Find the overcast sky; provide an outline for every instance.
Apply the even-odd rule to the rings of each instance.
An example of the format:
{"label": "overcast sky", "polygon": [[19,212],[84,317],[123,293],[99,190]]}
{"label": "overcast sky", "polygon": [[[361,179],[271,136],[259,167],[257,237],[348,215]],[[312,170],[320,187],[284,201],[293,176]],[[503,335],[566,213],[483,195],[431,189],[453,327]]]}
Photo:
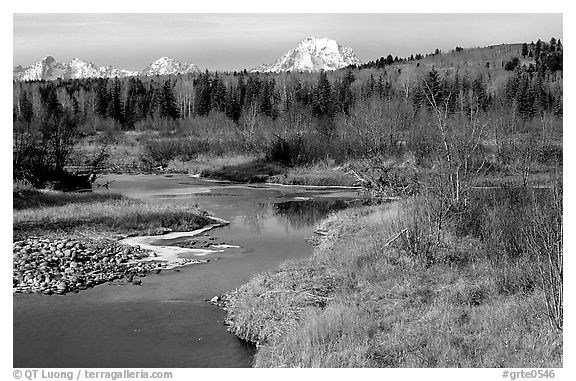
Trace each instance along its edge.
{"label": "overcast sky", "polygon": [[13,65],[29,65],[50,54],[59,62],[68,62],[76,56],[100,66],[110,65],[129,70],[140,70],[159,57],[166,56],[197,64],[201,69],[230,70],[249,69],[263,63],[271,63],[286,51],[294,48],[299,41],[308,36],[332,38],[354,50],[362,62],[390,54],[402,57],[417,53],[427,53],[437,48],[448,50],[457,46],[472,47],[504,43],[527,42],[554,37],[562,39],[562,14],[557,14],[14,14]]}

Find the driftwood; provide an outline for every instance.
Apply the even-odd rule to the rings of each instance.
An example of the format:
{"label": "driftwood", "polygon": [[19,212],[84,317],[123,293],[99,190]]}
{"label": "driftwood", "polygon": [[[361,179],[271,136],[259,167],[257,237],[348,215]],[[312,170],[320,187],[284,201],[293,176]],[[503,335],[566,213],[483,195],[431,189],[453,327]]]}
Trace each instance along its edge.
{"label": "driftwood", "polygon": [[384,247],[388,247],[390,245],[409,230],[406,229],[404,229],[401,231],[387,242],[384,246]]}

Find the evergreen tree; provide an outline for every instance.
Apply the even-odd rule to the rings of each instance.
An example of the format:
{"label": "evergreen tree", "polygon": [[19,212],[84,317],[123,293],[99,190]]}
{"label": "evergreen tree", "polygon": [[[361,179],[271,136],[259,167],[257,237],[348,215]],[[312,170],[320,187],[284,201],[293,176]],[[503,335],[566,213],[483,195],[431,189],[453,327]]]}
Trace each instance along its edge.
{"label": "evergreen tree", "polygon": [[535,43],[534,54],[535,59],[536,57],[537,65],[542,51],[542,42],[539,38],[536,44]]}
{"label": "evergreen tree", "polygon": [[521,81],[519,90],[518,95],[518,101],[517,106],[519,115],[526,119],[529,119],[534,117],[536,113],[535,102],[535,95],[532,87],[531,87],[527,76],[524,76]]}
{"label": "evergreen tree", "polygon": [[522,78],[522,72],[520,67],[517,67],[514,73],[514,75],[509,78],[505,86],[505,93],[508,100],[515,100],[519,91]]}
{"label": "evergreen tree", "polygon": [[20,108],[19,116],[19,120],[23,121],[26,125],[30,125],[34,116],[33,107],[32,103],[29,101],[27,91],[21,91],[20,95],[19,104],[19,110]]}
{"label": "evergreen tree", "polygon": [[123,125],[124,123],[124,105],[121,98],[121,90],[120,81],[117,77],[113,82],[108,96],[108,106],[106,116],[110,117],[119,123]]}
{"label": "evergreen tree", "polygon": [[165,118],[176,119],[180,118],[180,111],[178,107],[176,99],[173,92],[173,86],[169,78],[168,80],[165,81],[160,94],[160,116]]}
{"label": "evergreen tree", "polygon": [[238,100],[241,108],[242,107],[243,107],[245,103],[246,89],[246,88],[243,75],[238,78],[237,86],[238,94]]}
{"label": "evergreen tree", "polygon": [[331,117],[333,116],[333,109],[332,92],[330,82],[328,81],[326,72],[323,69],[319,74],[317,85],[314,92],[312,110],[313,116],[320,118]]}
{"label": "evergreen tree", "polygon": [[241,110],[240,97],[239,93],[240,93],[238,86],[234,89],[230,89],[226,94],[226,113],[227,117],[234,121],[237,124],[241,115]]}
{"label": "evergreen tree", "polygon": [[486,87],[483,80],[481,76],[480,76],[474,80],[472,84],[472,92],[478,106],[481,110],[486,111],[488,107],[490,99],[487,93]]}
{"label": "evergreen tree", "polygon": [[276,101],[275,88],[275,83],[274,79],[263,81],[260,92],[258,102],[260,106],[260,112],[265,115],[274,118],[276,117],[275,106]]}
{"label": "evergreen tree", "polygon": [[442,81],[439,76],[439,73],[434,69],[432,69],[423,80],[422,89],[424,93],[424,100],[426,100],[427,106],[429,109],[433,109],[435,107],[442,107],[445,100],[445,87]]}
{"label": "evergreen tree", "polygon": [[521,52],[522,56],[522,57],[526,58],[528,54],[528,47],[527,43],[523,43]]}
{"label": "evergreen tree", "polygon": [[107,116],[108,106],[108,92],[107,88],[108,78],[102,78],[98,80],[96,91],[96,104],[95,108],[97,113],[104,118]]}
{"label": "evergreen tree", "polygon": [[204,116],[209,114],[211,107],[212,102],[211,91],[211,83],[210,74],[206,73],[200,75],[196,83],[195,90],[196,88],[195,105],[195,112],[199,115]]}
{"label": "evergreen tree", "polygon": [[211,84],[211,108],[219,111],[224,112],[226,108],[226,88],[221,77],[220,78],[217,73],[216,76],[212,79]]}

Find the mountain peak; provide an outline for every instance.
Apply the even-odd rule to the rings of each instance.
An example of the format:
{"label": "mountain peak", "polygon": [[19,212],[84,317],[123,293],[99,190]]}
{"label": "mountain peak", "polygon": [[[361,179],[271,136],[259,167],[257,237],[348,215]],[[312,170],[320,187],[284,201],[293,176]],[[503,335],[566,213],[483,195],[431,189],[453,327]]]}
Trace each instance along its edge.
{"label": "mountain peak", "polygon": [[51,56],[49,55],[45,57],[40,61],[43,62],[44,62],[48,64],[56,61],[55,60],[52,56]]}
{"label": "mountain peak", "polygon": [[141,74],[150,76],[155,75],[171,75],[192,73],[200,71],[197,66],[188,62],[182,63],[175,59],[168,57],[164,56],[151,63],[150,65],[143,70]]}
{"label": "mountain peak", "polygon": [[359,60],[352,49],[340,45],[334,40],[327,38],[307,37],[299,42],[296,48],[286,53],[272,64],[268,65],[263,65],[251,71],[274,72],[276,73],[286,71],[299,71],[316,72],[322,70],[336,70],[341,69],[353,64],[360,64]]}

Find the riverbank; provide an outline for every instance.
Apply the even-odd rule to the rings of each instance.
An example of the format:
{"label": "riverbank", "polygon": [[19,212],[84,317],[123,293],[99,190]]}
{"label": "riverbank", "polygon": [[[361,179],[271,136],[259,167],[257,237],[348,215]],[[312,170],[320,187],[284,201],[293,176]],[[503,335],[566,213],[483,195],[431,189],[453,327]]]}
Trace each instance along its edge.
{"label": "riverbank", "polygon": [[[361,180],[350,170],[350,166],[362,170],[373,170],[373,165],[362,160],[351,161],[339,165],[330,160],[309,165],[299,166],[287,166],[255,156],[235,154],[218,156],[202,154],[187,161],[171,160],[165,165],[151,167],[139,162],[126,163],[122,165],[115,165],[103,171],[103,174],[186,174],[200,178],[241,183],[260,183],[288,185],[356,187],[361,185]],[[562,175],[557,167],[537,166],[525,178],[514,168],[501,168],[497,171],[491,171],[476,177],[471,185],[475,187],[513,188],[526,186],[532,188],[549,186],[552,179]],[[391,187],[407,187],[412,176],[422,177],[437,176],[434,169],[415,166],[410,159],[401,157],[387,162],[381,169],[381,174],[392,178],[383,177],[384,182],[389,182]]]}
{"label": "riverbank", "polygon": [[[111,182],[108,190],[95,187],[95,193],[84,197],[115,193],[147,203],[171,204],[177,206],[198,205],[197,209],[205,210],[230,222],[227,226],[210,230],[193,237],[186,233],[168,233],[157,236],[154,245],[225,251],[203,256],[184,254],[189,259],[210,260],[209,264],[185,266],[144,277],[135,276],[134,280],[142,280],[141,284],[130,283],[124,278],[61,296],[49,296],[33,294],[14,294],[14,365],[22,367],[189,367],[250,367],[254,347],[247,345],[228,332],[223,324],[226,312],[204,301],[241,286],[255,274],[275,268],[286,259],[311,256],[313,247],[304,241],[312,232],[315,225],[331,211],[342,207],[345,200],[356,198],[353,193],[337,189],[326,190],[297,187],[250,186],[198,179],[185,175],[125,175],[102,177],[100,181]],[[119,348],[112,353],[107,348]]]}
{"label": "riverbank", "polygon": [[223,180],[241,183],[264,183],[290,185],[323,186],[341,186],[345,187],[357,185],[357,179],[351,174],[346,172],[342,166],[338,166],[332,163],[320,163],[315,165],[288,167],[256,156],[238,155],[221,156],[199,155],[195,158],[186,162],[175,160],[170,161],[164,170],[168,172],[185,173],[211,179]]}
{"label": "riverbank", "polygon": [[142,283],[139,278],[160,270],[193,263],[206,263],[206,259],[179,258],[180,252],[192,252],[201,251],[200,256],[210,249],[186,249],[145,245],[140,238],[147,239],[171,232],[184,232],[190,236],[198,235],[214,227],[223,225],[228,222],[213,217],[193,206],[178,207],[162,204],[152,204],[127,198],[113,193],[102,194],[94,193],[67,193],[45,190],[37,190],[19,187],[14,189],[13,246],[13,291],[22,293],[37,292],[46,294],[75,292],[106,282],[124,279],[135,284]]}
{"label": "riverbank", "polygon": [[[307,164],[289,165],[271,160],[264,152],[253,152],[228,150],[206,151],[199,149],[194,139],[184,136],[180,139],[141,132],[132,131],[117,134],[114,141],[106,146],[107,157],[100,170],[102,174],[186,174],[210,179],[223,180],[240,183],[266,183],[290,185],[325,186],[351,186],[360,185],[360,179],[350,170],[352,166],[360,173],[376,169],[380,171],[373,180],[380,180],[392,187],[403,189],[409,185],[415,175],[420,181],[427,176],[438,177],[433,161],[417,160],[415,153],[410,151],[381,157],[351,158],[343,162],[336,162],[328,157],[318,159]],[[549,184],[551,177],[562,176],[562,144],[561,139],[544,147],[528,162],[513,160],[503,156],[495,145],[487,142],[486,151],[484,155],[485,162],[474,178],[471,185],[481,187],[535,187]],[[80,143],[71,160],[71,165],[84,166],[86,158],[95,157],[104,148],[87,138]]]}
{"label": "riverbank", "polygon": [[225,296],[225,306],[229,330],[241,338],[258,344],[258,350],[253,363],[258,367],[562,367],[562,332],[552,328],[544,315],[546,308],[544,290],[525,277],[530,272],[517,263],[514,268],[510,262],[494,264],[488,255],[488,248],[478,238],[457,235],[446,229],[437,245],[432,246],[422,215],[416,212],[425,207],[417,198],[397,203],[347,209],[331,216],[318,226],[321,240],[312,257],[285,263],[278,270],[257,275],[246,284]]}
{"label": "riverbank", "polygon": [[[329,160],[325,162],[304,166],[287,166],[268,160],[262,155],[241,153],[226,153],[220,154],[198,153],[186,158],[178,157],[174,158],[171,150],[151,153],[146,151],[141,140],[144,135],[136,132],[126,133],[118,135],[116,143],[108,145],[107,151],[109,155],[101,171],[102,174],[183,174],[194,175],[205,178],[243,183],[277,183],[289,185],[336,186],[351,186],[357,184],[357,178],[347,172],[340,166]],[[75,165],[82,165],[86,157],[94,157],[102,148],[93,142],[83,140],[71,161]]]}

